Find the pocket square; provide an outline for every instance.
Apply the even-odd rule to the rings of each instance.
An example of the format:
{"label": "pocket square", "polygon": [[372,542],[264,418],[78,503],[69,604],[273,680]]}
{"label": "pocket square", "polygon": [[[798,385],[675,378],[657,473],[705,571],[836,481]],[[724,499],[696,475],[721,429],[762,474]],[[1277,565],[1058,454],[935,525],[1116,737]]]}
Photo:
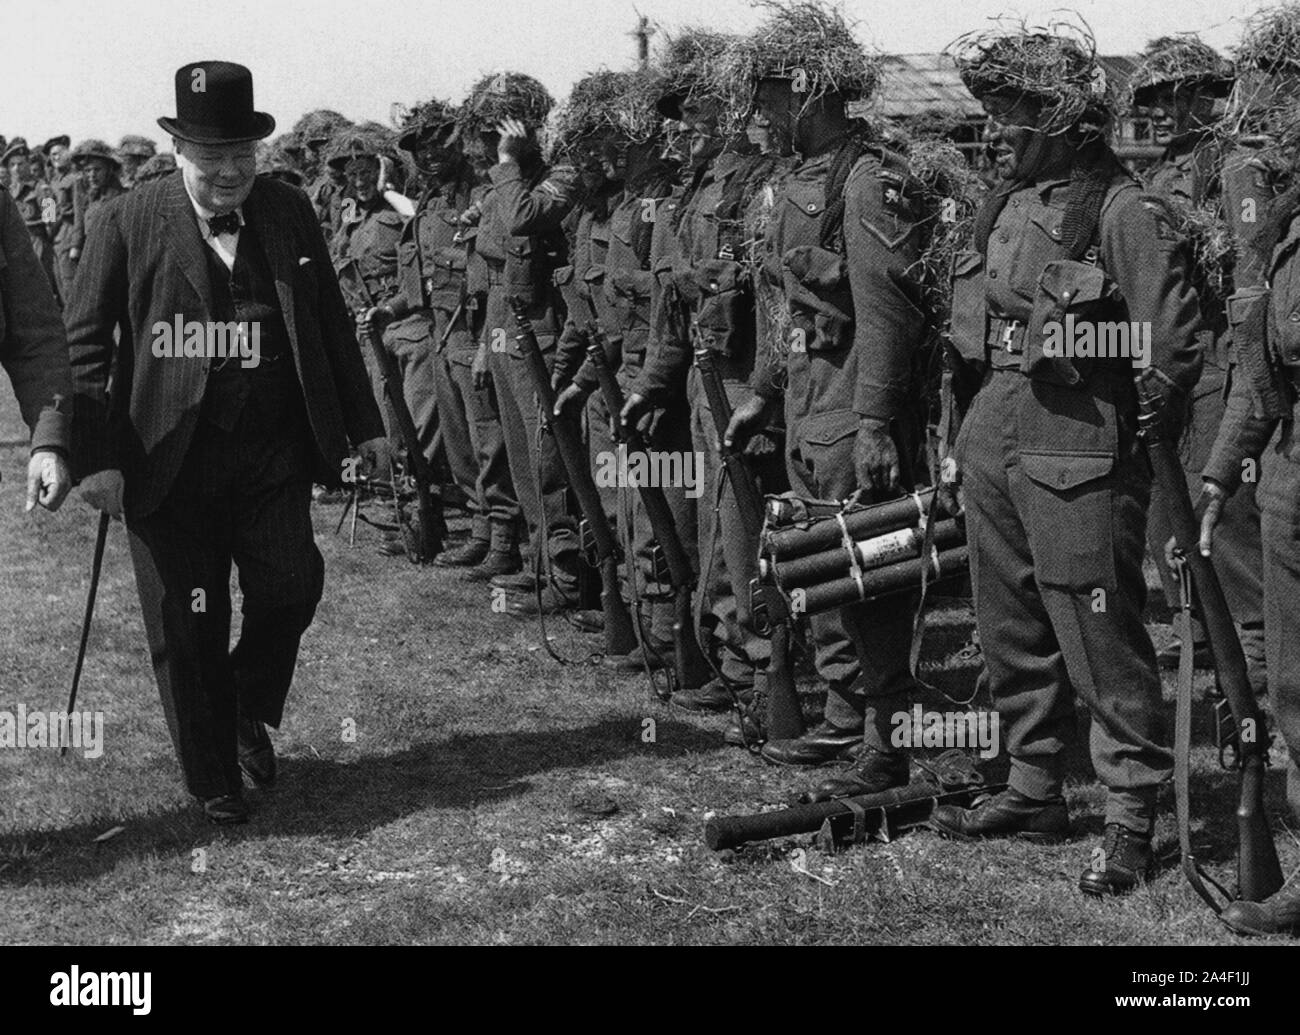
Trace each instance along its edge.
{"label": "pocket square", "polygon": [[304,266],[312,262],[312,258],[303,256],[299,258],[298,262],[299,266]]}

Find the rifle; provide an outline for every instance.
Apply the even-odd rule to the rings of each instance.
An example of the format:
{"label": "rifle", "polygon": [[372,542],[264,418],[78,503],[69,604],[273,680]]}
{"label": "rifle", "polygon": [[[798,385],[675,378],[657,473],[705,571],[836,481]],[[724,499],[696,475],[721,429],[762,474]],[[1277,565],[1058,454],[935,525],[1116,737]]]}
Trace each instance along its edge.
{"label": "rifle", "polygon": [[979,783],[955,788],[929,780],[920,780],[903,787],[873,794],[848,797],[745,816],[716,817],[706,823],[705,840],[708,847],[716,851],[734,848],[747,843],[822,831],[819,839],[833,844],[848,841],[861,844],[871,836],[890,841],[897,833],[923,825],[930,819],[935,807],[948,804],[971,808],[977,798],[998,793],[1005,785]]}
{"label": "rifle", "polygon": [[[691,594],[695,582],[693,570],[677,531],[670,506],[661,487],[647,484],[637,486],[656,541],[656,553],[661,555],[673,590],[675,615],[672,629],[674,661],[673,674],[678,688],[693,689],[704,685],[710,677],[710,669],[698,642],[691,617]],[[618,419],[624,404],[624,397],[606,353],[603,335],[597,328],[588,334],[587,353],[595,371],[606,405],[614,425],[616,440],[633,453],[651,454],[649,447],[636,427],[624,427]]]}
{"label": "rifle", "polygon": [[[1235,737],[1234,767],[1239,770],[1238,833],[1238,898],[1253,902],[1263,901],[1282,887],[1283,878],[1264,807],[1264,779],[1268,756],[1266,727],[1249,682],[1246,663],[1227,603],[1212,563],[1199,552],[1199,530],[1181,466],[1152,397],[1141,394],[1139,427],[1173,534],[1189,568],[1226,703],[1231,712]],[[1223,910],[1202,882],[1204,877],[1190,849],[1190,831],[1188,827],[1187,744],[1181,744],[1175,764],[1183,870],[1191,885],[1217,914]],[[1186,688],[1190,706],[1190,678]]]}
{"label": "rifle", "polygon": [[[767,731],[771,739],[795,739],[804,733],[803,718],[793,677],[790,643],[792,616],[778,588],[766,586],[756,580],[751,585],[751,604],[756,626],[770,630],[771,653],[767,670]],[[748,542],[756,545],[760,542],[765,501],[741,451],[726,445],[725,436],[732,414],[721,372],[717,367],[711,349],[696,346],[695,363],[716,430],[720,454]]]}
{"label": "rifle", "polygon": [[579,429],[568,420],[554,416],[556,398],[544,357],[523,303],[512,296],[510,303],[519,331],[516,339],[520,344],[540,407],[543,430],[553,436],[564,469],[594,543],[595,565],[599,568],[602,586],[600,596],[604,619],[606,655],[614,656],[627,654],[636,646],[636,638],[630,614],[621,594],[618,572],[620,553],[614,533],[606,518],[590,467],[590,460]]}
{"label": "rifle", "polygon": [[[402,391],[401,371],[396,358],[384,346],[380,329],[371,321],[367,336],[369,346],[379,366],[384,393],[407,451],[407,461],[416,485],[419,535],[414,547],[407,543],[408,555],[413,563],[429,562],[443,550],[446,534],[446,526],[441,501],[432,492],[432,473],[425,458],[414,422]],[[351,276],[366,300],[373,320],[377,304],[353,258],[340,271],[351,270]],[[393,484],[394,500],[399,498],[398,487]]]}

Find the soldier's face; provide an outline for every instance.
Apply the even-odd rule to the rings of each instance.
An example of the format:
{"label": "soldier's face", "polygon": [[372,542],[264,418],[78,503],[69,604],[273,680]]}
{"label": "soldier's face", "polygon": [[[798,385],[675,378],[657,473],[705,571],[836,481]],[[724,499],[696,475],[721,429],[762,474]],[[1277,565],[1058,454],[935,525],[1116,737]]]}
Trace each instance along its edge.
{"label": "soldier's face", "polygon": [[1030,170],[1023,168],[1025,155],[1030,143],[1038,133],[1036,126],[1040,111],[1038,104],[1027,98],[1014,98],[991,96],[982,101],[990,120],[985,126],[985,139],[996,170],[1002,179],[1009,180],[1028,174]]}
{"label": "soldier's face", "polygon": [[378,195],[377,179],[378,175],[378,162],[364,161],[355,163],[347,168],[347,183],[359,203],[366,205],[373,201]]}
{"label": "soldier's face", "polygon": [[107,186],[111,170],[109,163],[99,158],[86,159],[85,171],[88,183],[92,190],[97,192],[101,191]]}
{"label": "soldier's face", "polygon": [[1196,89],[1178,89],[1173,85],[1168,85],[1158,90],[1150,109],[1152,127],[1157,141],[1163,143],[1174,137],[1209,123],[1213,114],[1213,98]]}
{"label": "soldier's face", "polygon": [[49,151],[49,158],[52,165],[55,169],[61,172],[66,171],[70,163],[69,158],[70,153],[68,148],[60,144],[54,144]]}
{"label": "soldier's face", "polygon": [[7,164],[7,169],[11,182],[18,183],[27,183],[30,178],[30,166],[27,156],[23,155],[12,156]]}
{"label": "soldier's face", "polygon": [[791,80],[771,78],[760,81],[755,93],[755,119],[764,121],[771,148],[780,153],[787,153],[794,144],[798,113],[801,105],[796,99]]}
{"label": "soldier's face", "polygon": [[683,120],[689,133],[689,154],[692,161],[700,161],[717,154],[722,150],[723,142],[720,132],[720,121],[723,107],[720,102],[710,100],[700,101],[689,100],[682,105]]}
{"label": "soldier's face", "polygon": [[457,164],[457,154],[453,149],[442,144],[435,138],[426,138],[420,142],[415,152],[416,166],[434,183],[444,183],[449,179]]}
{"label": "soldier's face", "polygon": [[485,131],[480,133],[471,135],[466,142],[466,154],[477,171],[484,173],[496,163],[497,149],[500,137],[496,131]]}
{"label": "soldier's face", "polygon": [[195,144],[177,140],[176,145],[177,164],[181,168],[185,183],[191,194],[200,205],[219,214],[231,211],[243,204],[254,184],[256,175],[256,142],[229,144]]}

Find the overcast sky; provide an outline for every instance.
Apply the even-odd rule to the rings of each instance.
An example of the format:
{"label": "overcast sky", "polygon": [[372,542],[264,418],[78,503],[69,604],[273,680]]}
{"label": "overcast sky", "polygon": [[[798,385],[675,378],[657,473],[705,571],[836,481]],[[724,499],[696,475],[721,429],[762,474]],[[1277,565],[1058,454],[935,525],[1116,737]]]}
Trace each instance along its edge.
{"label": "overcast sky", "polygon": [[[369,118],[387,123],[391,104],[442,96],[458,101],[482,73],[511,67],[537,76],[559,98],[581,74],[600,67],[623,68],[633,61],[635,45],[629,34],[640,11],[666,29],[699,23],[736,31],[752,28],[761,17],[746,0],[544,0],[218,0],[0,0],[0,133],[41,141],[58,132],[116,140],[129,131],[161,138],[155,117],[174,113],[173,72],[191,60],[218,58],[243,62],[254,71],[257,107],[274,115],[285,131],[307,109],[330,106],[357,120]],[[1195,30],[1220,49],[1231,48],[1240,37],[1243,18],[1258,5],[1229,0],[1081,0],[1072,5],[1092,27],[1104,54],[1134,53],[1155,35]],[[1005,11],[1038,16],[1063,6],[984,0],[849,0],[845,7],[864,41],[888,53],[936,52],[960,34]]]}

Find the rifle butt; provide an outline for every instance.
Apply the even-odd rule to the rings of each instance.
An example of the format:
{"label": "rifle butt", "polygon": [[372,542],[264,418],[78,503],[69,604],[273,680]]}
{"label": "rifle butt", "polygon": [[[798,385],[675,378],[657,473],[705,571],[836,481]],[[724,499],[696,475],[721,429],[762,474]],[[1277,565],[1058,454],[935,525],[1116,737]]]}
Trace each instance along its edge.
{"label": "rifle butt", "polygon": [[1239,842],[1238,869],[1238,896],[1245,901],[1260,902],[1272,895],[1282,887],[1284,880],[1274,842],[1264,809],[1264,787],[1265,767],[1262,757],[1249,755],[1243,762],[1240,786],[1241,798],[1236,812]]}
{"label": "rifle butt", "polygon": [[617,557],[611,554],[600,561],[601,585],[601,606],[604,617],[605,653],[610,656],[626,655],[635,649],[637,640],[631,616],[621,595]]}
{"label": "rifle butt", "polygon": [[697,639],[692,618],[690,593],[683,588],[678,588],[674,598],[675,615],[672,630],[675,675],[679,689],[696,689],[706,684],[711,677],[711,669]]}
{"label": "rifle butt", "polygon": [[787,622],[777,622],[772,629],[770,642],[771,652],[767,670],[767,698],[766,721],[769,738],[775,740],[796,739],[805,732],[802,711],[794,681],[790,653],[790,628]]}

